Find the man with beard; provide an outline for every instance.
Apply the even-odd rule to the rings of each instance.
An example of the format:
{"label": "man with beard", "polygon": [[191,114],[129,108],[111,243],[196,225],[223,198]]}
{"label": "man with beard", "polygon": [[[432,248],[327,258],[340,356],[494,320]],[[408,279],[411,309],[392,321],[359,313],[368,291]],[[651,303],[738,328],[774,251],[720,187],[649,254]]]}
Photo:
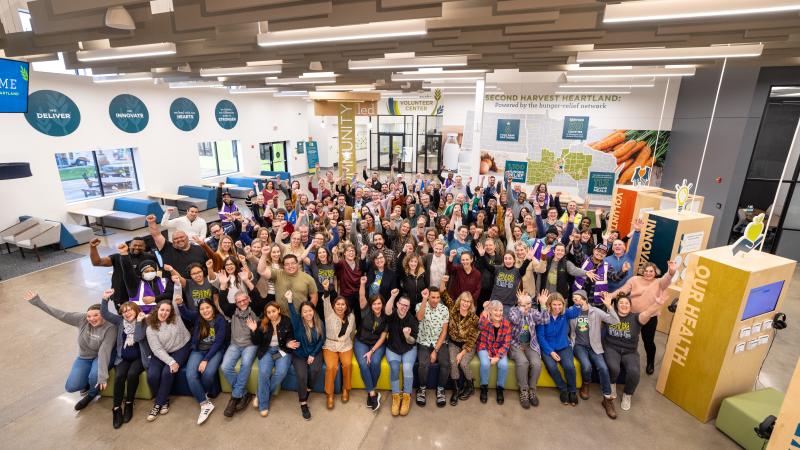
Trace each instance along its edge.
{"label": "man with beard", "polygon": [[368,259],[373,260],[378,252],[382,252],[384,254],[386,261],[386,267],[392,268],[395,267],[396,255],[395,251],[385,245],[385,238],[382,234],[376,233],[373,236],[373,242],[370,246],[369,256]]}
{"label": "man with beard", "polygon": [[[127,294],[128,290],[125,284],[122,268],[121,255],[118,253],[113,253],[109,256],[101,257],[98,251],[98,247],[101,242],[100,238],[95,238],[90,241],[90,260],[93,266],[98,267],[113,267],[111,282],[111,286],[114,291],[111,298],[117,308],[123,303],[129,301]],[[146,247],[144,239],[140,237],[134,237],[128,244],[129,251],[128,253],[133,269],[138,272],[138,266],[144,260],[156,260],[155,256],[151,253],[145,251]]]}
{"label": "man with beard", "polygon": [[146,217],[150,233],[154,240],[156,248],[161,254],[164,265],[170,265],[184,278],[190,278],[188,266],[192,263],[198,263],[205,267],[206,256],[203,248],[197,245],[191,245],[188,235],[182,231],[176,231],[173,235],[171,243],[159,231],[155,216],[151,214]]}

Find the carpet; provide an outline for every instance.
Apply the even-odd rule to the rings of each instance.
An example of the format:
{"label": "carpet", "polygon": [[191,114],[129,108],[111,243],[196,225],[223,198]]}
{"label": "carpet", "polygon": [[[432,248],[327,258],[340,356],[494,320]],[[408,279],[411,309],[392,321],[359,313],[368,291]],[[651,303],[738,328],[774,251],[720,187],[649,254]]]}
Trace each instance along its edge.
{"label": "carpet", "polygon": [[25,258],[22,258],[17,248],[12,248],[13,252],[10,254],[3,252],[0,256],[0,281],[4,281],[44,269],[85,257],[85,255],[56,249],[49,248],[39,249],[41,262],[37,261],[35,254],[31,251],[25,249]]}

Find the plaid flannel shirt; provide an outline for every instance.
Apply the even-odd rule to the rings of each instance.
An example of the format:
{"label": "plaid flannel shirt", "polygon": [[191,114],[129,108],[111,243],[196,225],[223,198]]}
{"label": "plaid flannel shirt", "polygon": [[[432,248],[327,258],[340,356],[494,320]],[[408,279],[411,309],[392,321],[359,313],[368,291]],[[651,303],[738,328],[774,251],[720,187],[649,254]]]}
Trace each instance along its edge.
{"label": "plaid flannel shirt", "polygon": [[490,357],[503,358],[508,352],[511,339],[511,325],[509,321],[503,318],[496,337],[494,331],[491,321],[487,319],[481,319],[479,322],[479,334],[476,346],[477,350],[486,350]]}

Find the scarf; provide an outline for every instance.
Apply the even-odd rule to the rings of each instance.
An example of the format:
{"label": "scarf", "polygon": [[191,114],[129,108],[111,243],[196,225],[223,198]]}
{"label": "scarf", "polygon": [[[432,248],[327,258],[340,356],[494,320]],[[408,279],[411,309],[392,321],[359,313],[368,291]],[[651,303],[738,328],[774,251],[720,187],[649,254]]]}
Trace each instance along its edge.
{"label": "scarf", "polygon": [[132,347],[135,343],[134,336],[136,324],[135,320],[132,322],[128,322],[127,320],[123,320],[123,330],[125,334],[125,340],[122,348]]}

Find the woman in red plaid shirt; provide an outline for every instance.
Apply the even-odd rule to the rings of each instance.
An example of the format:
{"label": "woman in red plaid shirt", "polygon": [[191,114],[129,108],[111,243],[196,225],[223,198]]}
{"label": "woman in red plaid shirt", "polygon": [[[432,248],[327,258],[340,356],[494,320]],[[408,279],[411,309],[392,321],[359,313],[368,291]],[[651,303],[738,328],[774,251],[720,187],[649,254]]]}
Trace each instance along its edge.
{"label": "woman in red plaid shirt", "polygon": [[503,317],[503,304],[496,300],[484,302],[484,309],[479,322],[479,334],[476,345],[480,362],[480,380],[481,384],[480,401],[485,404],[488,399],[488,386],[489,372],[492,365],[497,365],[496,399],[498,404],[504,404],[503,392],[508,366],[508,354],[511,338],[511,323]]}

